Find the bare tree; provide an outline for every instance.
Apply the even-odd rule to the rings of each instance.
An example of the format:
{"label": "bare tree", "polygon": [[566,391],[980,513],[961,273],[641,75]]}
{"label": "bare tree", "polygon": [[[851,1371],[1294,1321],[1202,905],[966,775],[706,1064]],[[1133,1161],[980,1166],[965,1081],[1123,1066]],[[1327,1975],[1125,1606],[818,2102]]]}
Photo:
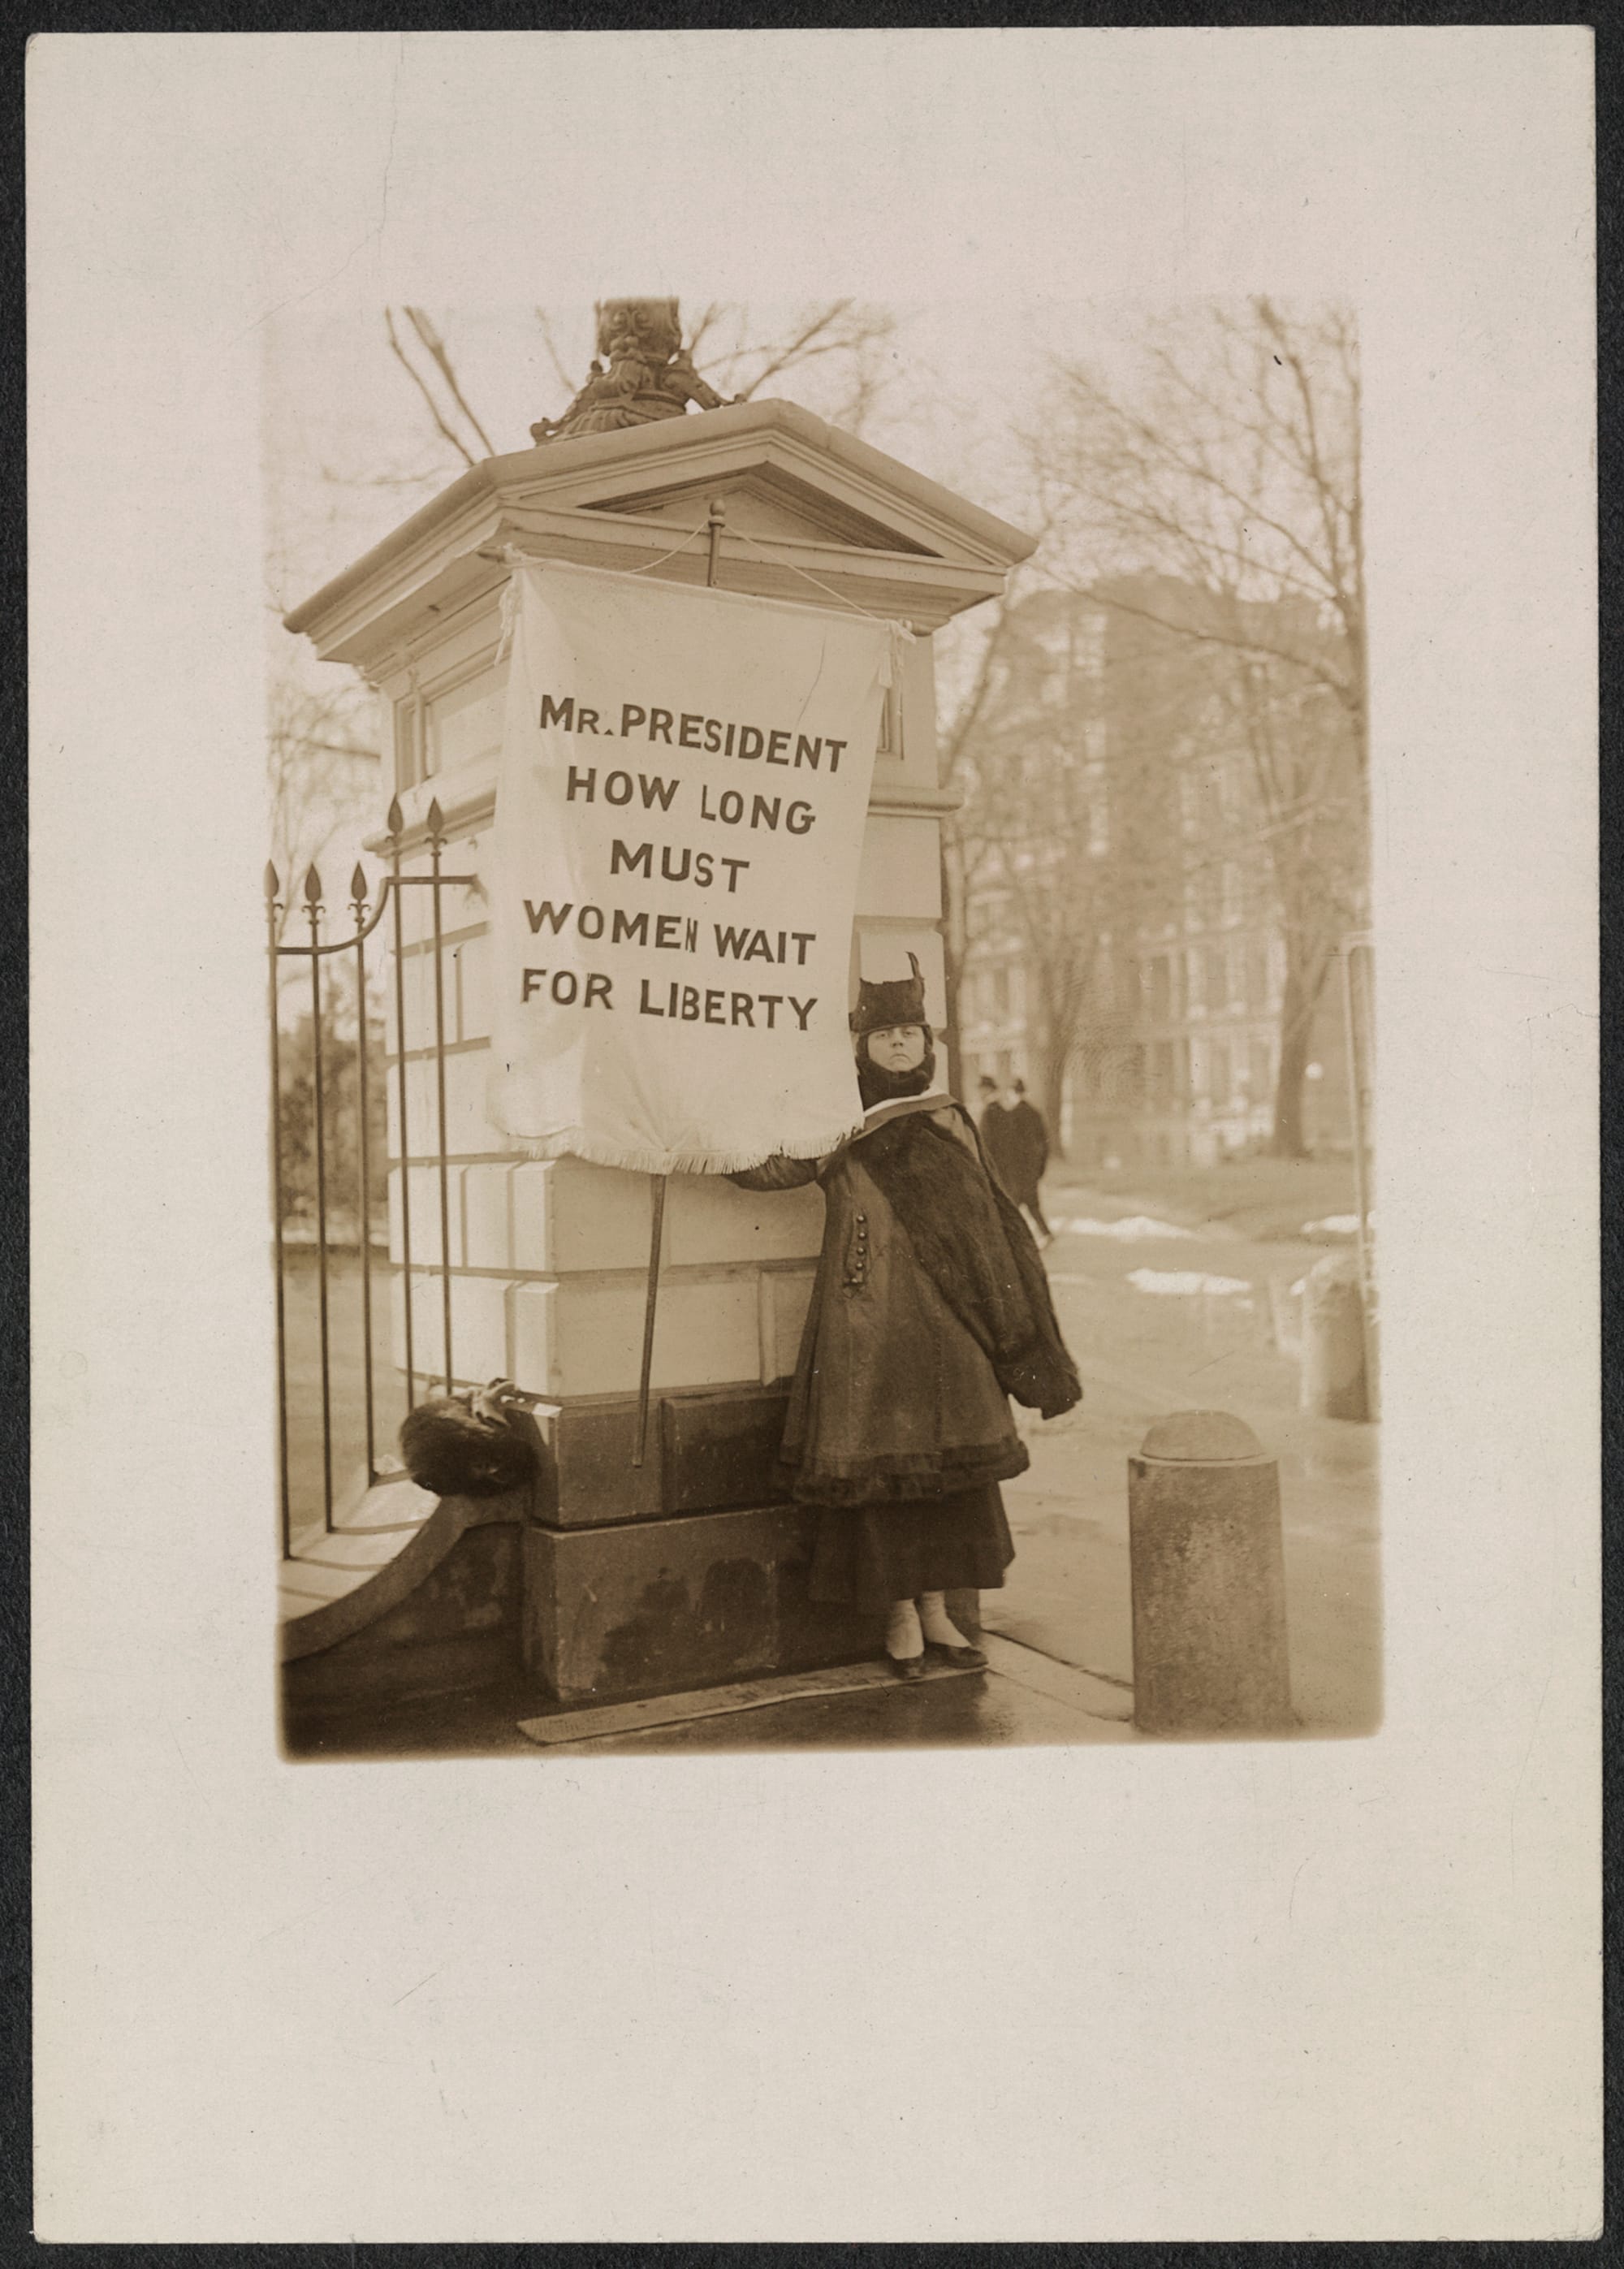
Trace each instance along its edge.
{"label": "bare tree", "polygon": [[973,753],[1000,676],[1014,601],[1007,589],[986,623],[976,626],[982,638],[939,741],[939,781],[943,789],[960,796],[958,806],[945,816],[938,835],[942,902],[946,1017],[943,1038],[955,1077],[963,1078],[963,994],[966,962],[973,944],[979,892],[985,883],[993,848],[974,800]]}
{"label": "bare tree", "polygon": [[1215,304],[1151,326],[1135,379],[1118,383],[1081,364],[1059,368],[1044,432],[1029,444],[1051,510],[1066,534],[1058,565],[1072,585],[1172,636],[1200,657],[1218,701],[1246,750],[1256,806],[1256,837],[1271,874],[1287,964],[1273,1142],[1281,1155],[1302,1154],[1303,1083],[1312,1018],[1340,935],[1366,918],[1368,712],[1358,356],[1353,317],[1340,307],[1296,314],[1261,296],[1240,308]]}
{"label": "bare tree", "polygon": [[271,825],[270,858],[282,884],[284,929],[308,868],[320,862],[337,837],[353,835],[378,815],[380,765],[374,731],[373,696],[358,678],[347,678],[320,692],[310,691],[290,672],[274,673],[269,689],[267,744]]}

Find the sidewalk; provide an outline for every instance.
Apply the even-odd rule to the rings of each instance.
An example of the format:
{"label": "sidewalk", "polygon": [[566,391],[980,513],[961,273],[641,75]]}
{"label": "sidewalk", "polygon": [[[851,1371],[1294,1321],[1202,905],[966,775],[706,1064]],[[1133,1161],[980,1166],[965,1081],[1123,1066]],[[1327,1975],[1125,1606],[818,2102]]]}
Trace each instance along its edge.
{"label": "sidewalk", "polygon": [[[749,1706],[729,1707],[741,1689],[709,1689],[661,1699],[661,1723],[638,1726],[639,1704],[561,1710],[529,1682],[517,1679],[474,1692],[373,1708],[361,1716],[306,1725],[298,1751],[302,1758],[336,1760],[522,1755],[538,1762],[618,1755],[760,1749],[890,1749],[901,1747],[1070,1746],[1133,1740],[1128,1692],[1008,1638],[988,1634],[985,1643],[991,1667],[984,1673],[932,1668],[919,1682],[903,1685],[877,1664],[749,1681]],[[540,1724],[550,1728],[544,1742],[535,1736]],[[776,1687],[785,1699],[763,1700]]]}

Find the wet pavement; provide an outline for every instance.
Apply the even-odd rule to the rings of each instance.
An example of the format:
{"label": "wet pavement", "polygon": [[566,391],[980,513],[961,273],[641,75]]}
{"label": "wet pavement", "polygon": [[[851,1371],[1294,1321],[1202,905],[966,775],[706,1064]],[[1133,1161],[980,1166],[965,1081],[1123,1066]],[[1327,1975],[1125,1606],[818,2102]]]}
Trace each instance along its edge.
{"label": "wet pavement", "polygon": [[912,1685],[890,1681],[860,1692],[797,1698],[730,1715],[542,1747],[520,1732],[520,1722],[547,1713],[564,1717],[543,1688],[523,1677],[466,1694],[371,1707],[363,1717],[309,1718],[300,1725],[295,1754],[305,1760],[395,1760],[451,1755],[522,1755],[541,1763],[618,1754],[739,1751],[763,1748],[882,1749],[898,1747],[971,1747],[1118,1742],[1134,1738],[1126,1717],[1131,1697],[1010,1641],[990,1637],[992,1666],[986,1673],[933,1676]]}

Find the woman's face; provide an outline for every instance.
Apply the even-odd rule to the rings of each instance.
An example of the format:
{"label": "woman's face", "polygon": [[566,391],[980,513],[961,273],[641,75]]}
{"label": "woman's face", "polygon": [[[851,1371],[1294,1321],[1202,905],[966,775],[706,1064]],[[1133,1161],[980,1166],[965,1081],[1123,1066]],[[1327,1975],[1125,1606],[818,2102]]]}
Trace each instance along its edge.
{"label": "woman's face", "polygon": [[868,1034],[867,1046],[870,1060],[882,1069],[895,1074],[910,1072],[923,1063],[926,1045],[924,1028],[918,1024],[904,1024],[877,1030]]}

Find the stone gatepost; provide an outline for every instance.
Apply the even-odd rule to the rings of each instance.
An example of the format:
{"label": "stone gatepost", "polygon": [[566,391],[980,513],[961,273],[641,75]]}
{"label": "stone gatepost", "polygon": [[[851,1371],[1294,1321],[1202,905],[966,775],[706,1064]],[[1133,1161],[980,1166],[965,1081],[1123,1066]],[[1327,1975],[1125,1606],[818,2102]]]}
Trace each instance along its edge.
{"label": "stone gatepost", "polygon": [[[460,1384],[506,1375],[536,1396],[551,1459],[538,1518],[524,1539],[526,1651],[559,1697],[607,1696],[850,1658],[873,1647],[872,1628],[805,1599],[807,1518],[775,1497],[771,1471],[820,1240],[821,1194],[749,1195],[720,1178],[670,1178],[646,1457],[631,1463],[652,1204],[648,1178],[575,1160],[529,1163],[484,1117],[491,1005],[487,905],[479,883],[445,891],[443,928],[453,1371]],[[480,463],[285,618],[327,660],[357,667],[382,695],[385,747],[405,818],[404,871],[427,872],[430,802],[442,810],[447,872],[481,876],[488,863],[506,663],[497,657],[507,546],[535,558],[702,583],[708,553],[703,536],[666,558],[720,505],[719,585],[838,610],[849,604],[909,623],[919,635],[883,722],[862,865],[852,976],[905,974],[909,949],[919,955],[934,1022],[943,1016],[938,825],[955,801],[939,786],[931,634],[957,612],[998,594],[1032,540],[894,460],[785,401],[764,401],[669,416],[624,430],[565,434]],[[410,1184],[414,1364],[419,1395],[444,1374],[431,891],[408,891],[403,965],[409,1123],[399,1127],[391,981],[388,1098],[393,1257],[399,1261],[402,1177]],[[394,1283],[394,1354],[403,1364],[403,1284]]]}

